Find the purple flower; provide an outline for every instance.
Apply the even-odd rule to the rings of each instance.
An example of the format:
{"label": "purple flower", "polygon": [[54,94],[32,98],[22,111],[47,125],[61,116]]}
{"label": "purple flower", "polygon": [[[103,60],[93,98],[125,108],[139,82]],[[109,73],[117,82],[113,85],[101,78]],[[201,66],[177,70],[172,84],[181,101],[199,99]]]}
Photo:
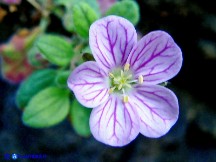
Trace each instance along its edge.
{"label": "purple flower", "polygon": [[137,42],[137,35],[134,26],[126,19],[116,16],[108,16],[93,23],[90,28],[90,38],[89,43],[96,62],[92,61],[85,62],[73,71],[68,80],[68,86],[74,93],[78,101],[86,107],[94,108],[91,113],[90,120],[90,128],[93,135],[96,139],[106,144],[114,146],[123,146],[135,139],[139,132],[145,136],[155,138],[159,137],[167,133],[175,123],[178,117],[179,111],[178,101],[174,93],[168,89],[158,84],[168,80],[175,76],[179,71],[182,65],[182,54],[180,49],[176,44],[170,35],[163,31],[152,31]]}

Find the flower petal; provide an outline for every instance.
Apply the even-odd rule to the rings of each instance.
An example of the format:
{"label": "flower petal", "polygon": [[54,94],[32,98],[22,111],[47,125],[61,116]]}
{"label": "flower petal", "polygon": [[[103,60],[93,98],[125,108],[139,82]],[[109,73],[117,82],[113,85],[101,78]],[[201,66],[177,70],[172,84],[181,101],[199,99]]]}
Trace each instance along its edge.
{"label": "flower petal", "polygon": [[128,58],[127,62],[131,65],[131,69],[133,70],[137,78],[140,74],[144,76],[144,82],[147,84],[157,84],[168,80],[175,76],[179,71],[182,65],[182,53],[180,49],[169,34],[165,32],[161,31],[153,31],[155,32],[151,32],[142,38],[134,47],[131,52]]}
{"label": "flower petal", "polygon": [[99,105],[108,99],[109,94],[108,93],[108,82],[106,78],[102,74],[103,71],[98,67],[97,63],[93,61],[89,61],[82,64],[75,69],[72,73],[68,79],[68,84],[69,88],[73,91],[78,101],[83,105],[87,107],[95,107]]}
{"label": "flower petal", "polygon": [[166,134],[175,123],[177,121],[179,112],[179,108],[177,99],[174,93],[170,90],[164,87],[157,85],[148,85],[144,86],[140,86],[136,87],[136,90],[131,97],[133,99],[130,99],[134,102],[133,104],[137,109],[137,111],[140,117],[140,133],[148,137],[151,137],[156,138]]}
{"label": "flower petal", "polygon": [[98,107],[93,109],[93,110],[90,117],[90,128],[93,135],[96,139],[106,144],[113,146],[123,146],[131,142],[139,133],[139,118],[137,114],[136,109],[135,110],[130,102],[129,102],[125,104],[120,98],[120,97],[112,95],[108,100]]}
{"label": "flower petal", "polygon": [[95,22],[91,25],[89,33],[90,33],[89,38],[90,47],[93,53],[93,55],[95,59],[100,66],[102,68],[107,72],[111,67],[124,65],[130,52],[135,44],[137,40],[137,35],[134,27],[132,23],[125,19],[117,16],[108,16],[106,17],[101,19]]}

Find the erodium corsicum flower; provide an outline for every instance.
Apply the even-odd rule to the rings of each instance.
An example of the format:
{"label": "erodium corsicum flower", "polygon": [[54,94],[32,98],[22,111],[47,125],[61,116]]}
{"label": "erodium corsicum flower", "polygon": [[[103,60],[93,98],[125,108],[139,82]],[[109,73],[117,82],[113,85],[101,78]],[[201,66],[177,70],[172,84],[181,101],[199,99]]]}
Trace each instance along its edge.
{"label": "erodium corsicum flower", "polygon": [[182,65],[182,52],[170,35],[163,31],[154,31],[149,33],[137,42],[137,35],[134,26],[126,19],[116,16],[108,16],[96,21],[91,25],[89,33],[89,41],[91,50],[96,61],[89,61],[82,64],[73,71],[68,80],[68,86],[74,93],[78,101],[86,107],[94,108],[91,113],[90,118],[90,128],[93,135],[96,139],[106,144],[114,146],[123,146],[131,142],[140,133],[148,137],[157,138],[167,133],[177,120],[179,112],[179,108],[177,99],[174,93],[170,90],[162,86],[157,85],[168,80],[175,76],[179,71]]}

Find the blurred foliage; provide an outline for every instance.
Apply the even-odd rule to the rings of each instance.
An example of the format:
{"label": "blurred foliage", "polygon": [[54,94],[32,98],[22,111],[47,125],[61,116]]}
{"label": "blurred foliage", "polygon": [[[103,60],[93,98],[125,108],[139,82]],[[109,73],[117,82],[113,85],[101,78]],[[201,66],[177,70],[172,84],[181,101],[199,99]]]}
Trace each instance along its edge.
{"label": "blurred foliage", "polygon": [[40,28],[36,28],[30,31],[27,29],[22,29],[17,32],[9,41],[10,42],[0,45],[0,54],[2,57],[3,62],[2,65],[2,72],[4,77],[10,81],[14,83],[18,83],[22,81],[24,79],[30,74],[31,74],[34,69],[34,67],[28,62],[27,57],[27,53],[29,49],[33,46],[34,41],[40,33]]}

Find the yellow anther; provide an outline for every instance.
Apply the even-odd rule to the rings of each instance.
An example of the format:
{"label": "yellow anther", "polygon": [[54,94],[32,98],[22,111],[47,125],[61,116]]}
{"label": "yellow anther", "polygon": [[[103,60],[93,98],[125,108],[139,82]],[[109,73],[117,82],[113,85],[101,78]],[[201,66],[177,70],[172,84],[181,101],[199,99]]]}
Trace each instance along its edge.
{"label": "yellow anther", "polygon": [[128,97],[129,96],[125,95],[123,97],[123,102],[127,103],[128,101]]}
{"label": "yellow anther", "polygon": [[128,71],[130,67],[130,64],[128,63],[126,63],[124,67],[124,71]]}
{"label": "yellow anther", "polygon": [[116,87],[111,87],[113,88],[110,88],[108,93],[110,94],[114,92],[112,91],[114,91]]}
{"label": "yellow anther", "polygon": [[114,78],[114,75],[111,73],[109,73],[109,77],[112,78]]}
{"label": "yellow anther", "polygon": [[141,85],[143,83],[144,79],[142,75],[141,74],[138,78],[138,81]]}

